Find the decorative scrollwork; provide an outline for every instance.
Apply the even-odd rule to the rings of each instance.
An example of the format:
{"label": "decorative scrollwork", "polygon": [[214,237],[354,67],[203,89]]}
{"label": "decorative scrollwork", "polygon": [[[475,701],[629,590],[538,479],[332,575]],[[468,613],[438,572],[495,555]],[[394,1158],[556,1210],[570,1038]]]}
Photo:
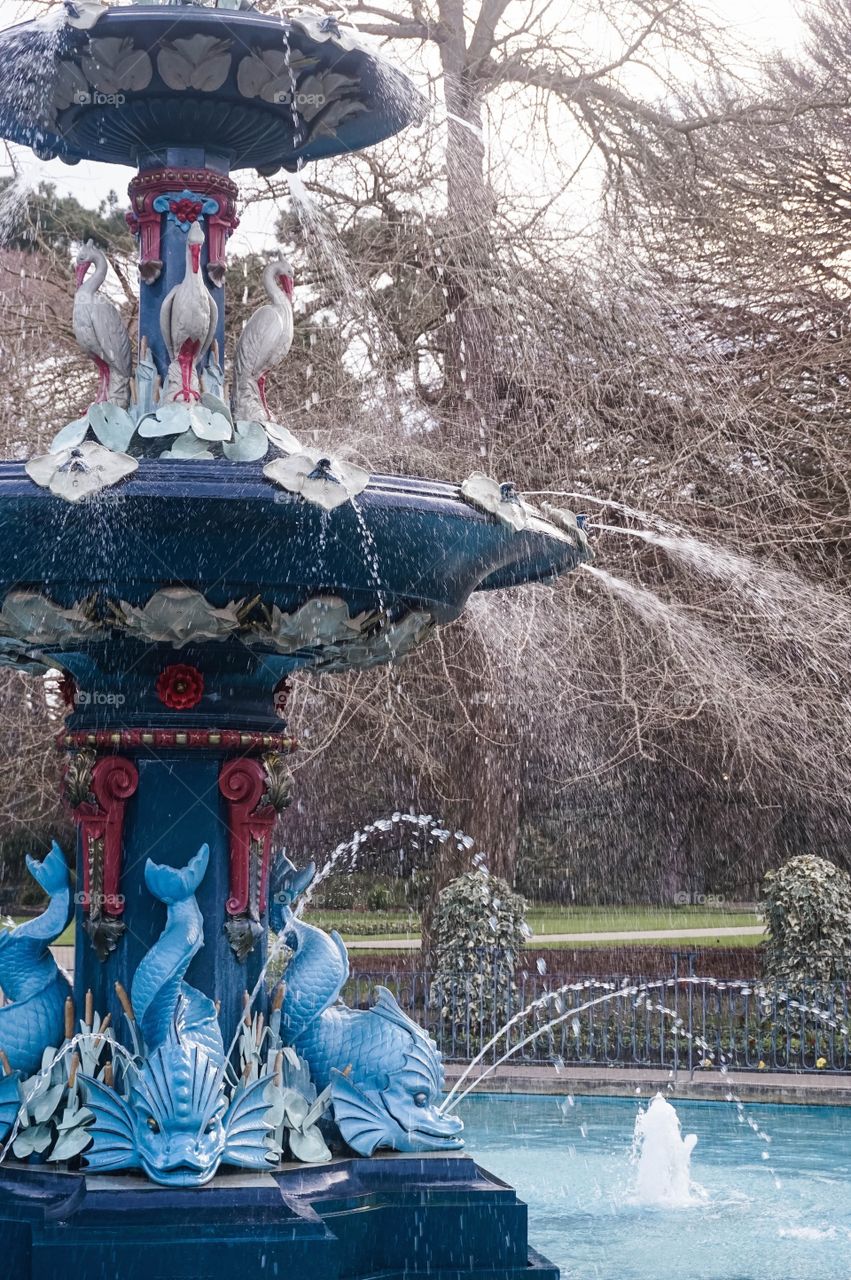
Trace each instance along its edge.
{"label": "decorative scrollwork", "polygon": [[273,752],[264,755],[261,761],[243,758],[227,762],[220,771],[219,788],[228,805],[228,822],[230,837],[230,895],[225,906],[230,918],[224,926],[231,946],[239,960],[243,960],[251,953],[263,931],[262,916],[266,909],[272,832],[277,815],[291,801],[292,779],[283,756]]}
{"label": "decorative scrollwork", "polygon": [[125,928],[123,921],[124,899],[120,892],[120,880],[123,855],[123,828],[126,803],[138,787],[138,771],[131,761],[119,756],[106,756],[94,763],[94,752],[82,752],[73,758],[65,781],[74,820],[81,830],[83,875],[83,907],[86,914],[85,928],[99,957],[103,961],[117,947]]}

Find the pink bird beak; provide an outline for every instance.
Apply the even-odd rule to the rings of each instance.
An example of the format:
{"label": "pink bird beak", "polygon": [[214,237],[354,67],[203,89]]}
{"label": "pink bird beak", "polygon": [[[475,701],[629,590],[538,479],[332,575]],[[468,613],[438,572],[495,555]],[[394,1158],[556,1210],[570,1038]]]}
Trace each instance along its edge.
{"label": "pink bird beak", "polygon": [[279,275],[277,278],[280,286],[286,294],[291,301],[293,297],[293,291],[294,285],[292,277],[285,275]]}
{"label": "pink bird beak", "polygon": [[89,268],[92,264],[91,261],[85,261],[77,264],[75,273],[76,277],[76,287],[79,288],[83,283]]}
{"label": "pink bird beak", "polygon": [[201,244],[190,244],[190,248],[192,265],[192,270],[194,274],[198,273],[200,269]]}

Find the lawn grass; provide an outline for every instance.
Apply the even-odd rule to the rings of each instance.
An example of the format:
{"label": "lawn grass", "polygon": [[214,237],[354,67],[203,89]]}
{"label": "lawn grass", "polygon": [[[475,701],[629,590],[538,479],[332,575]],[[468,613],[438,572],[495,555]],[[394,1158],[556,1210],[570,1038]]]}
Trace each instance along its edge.
{"label": "lawn grass", "polygon": [[[569,941],[547,942],[548,935],[742,926],[753,926],[754,933],[732,938],[690,938],[683,936],[660,939],[659,943],[667,948],[682,946],[755,946],[762,940],[761,923],[755,912],[740,908],[728,910],[694,906],[672,907],[655,907],[641,905],[612,907],[570,907],[548,906],[531,908],[526,919],[534,934],[528,945],[535,947],[569,948],[573,946],[629,946],[629,940],[584,941],[575,945]],[[403,911],[380,912],[320,909],[309,913],[310,922],[326,930],[337,929],[347,942],[414,939],[419,937],[419,916]],[[74,927],[73,922],[57,941],[57,945],[74,945]],[[636,939],[633,945],[647,945],[653,941]]]}
{"label": "lawn grass", "polygon": [[[548,934],[662,930],[684,928],[753,927],[754,933],[741,938],[693,939],[682,937],[661,940],[665,946],[689,943],[693,945],[756,945],[761,939],[761,921],[754,911],[740,908],[729,910],[690,906],[657,908],[640,905],[620,907],[532,907],[526,917],[533,934],[532,946],[544,945]],[[393,940],[419,937],[419,920],[416,915],[400,911],[366,912],[320,910],[309,914],[310,921],[325,929],[336,928],[347,941]],[[583,941],[580,946],[614,946],[610,940],[601,939],[599,943]],[[555,947],[569,947],[574,944],[568,941],[545,944]],[[629,945],[626,940],[616,945]],[[636,945],[642,945],[642,940],[636,940]]]}

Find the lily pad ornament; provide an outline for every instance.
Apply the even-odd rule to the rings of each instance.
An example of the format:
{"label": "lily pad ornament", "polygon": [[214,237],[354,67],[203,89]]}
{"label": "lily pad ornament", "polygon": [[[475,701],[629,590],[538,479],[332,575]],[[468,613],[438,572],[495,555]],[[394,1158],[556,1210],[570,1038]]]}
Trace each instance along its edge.
{"label": "lily pad ornament", "polygon": [[568,509],[556,507],[549,503],[545,502],[541,504],[541,509],[546,518],[560,529],[569,534],[576,545],[585,551],[589,551],[587,534],[574,513]]}
{"label": "lily pad ornament", "polygon": [[211,410],[201,405],[193,405],[188,410],[188,418],[192,430],[199,439],[207,441],[230,441],[233,436],[233,428],[229,414],[225,415]]}
{"label": "lily pad ornament", "polygon": [[57,453],[80,444],[86,437],[89,427],[89,418],[87,416],[67,424],[56,434],[49,447],[49,453]]}
{"label": "lily pad ornament", "polygon": [[225,457],[232,461],[239,462],[247,462],[258,461],[267,455],[269,444],[269,438],[260,423],[252,421],[237,422],[234,440],[223,443],[222,450]]}
{"label": "lily pad ornament", "polygon": [[229,424],[233,427],[233,419],[230,408],[226,402],[217,395],[210,392],[205,391],[201,396],[200,404],[214,413],[219,415],[226,419]]}
{"label": "lily pad ornament", "polygon": [[314,670],[322,673],[341,672],[352,669],[364,669],[397,661],[419,646],[431,633],[435,625],[432,615],[425,611],[413,611],[401,619],[377,629],[368,637],[355,640],[346,645],[330,646],[326,651],[326,656]]}
{"label": "lily pad ornament", "polygon": [[78,502],[116,484],[138,469],[138,461],[123,453],[116,453],[100,444],[85,440],[80,444],[53,454],[47,454],[30,459],[24,467],[34,483],[69,502]]}
{"label": "lily pad ornament", "polygon": [[108,6],[98,0],[65,0],[65,20],[67,25],[79,30],[90,30],[107,11]]}
{"label": "lily pad ornament", "polygon": [[215,456],[207,447],[205,442],[197,438],[190,430],[176,438],[170,449],[164,451],[158,456],[163,459],[182,460],[210,460]]}
{"label": "lily pad ornament", "polygon": [[288,455],[304,453],[303,447],[296,437],[285,427],[277,423],[265,420],[261,425],[272,444]]}
{"label": "lily pad ornament", "polygon": [[345,601],[338,596],[326,596],[309,600],[292,614],[286,614],[274,605],[268,615],[268,624],[257,637],[257,642],[274,647],[278,653],[291,653],[303,648],[345,643],[359,637],[367,626],[375,622],[376,614],[366,611],[352,617]]}
{"label": "lily pad ornament", "polygon": [[518,531],[526,528],[529,522],[530,510],[523,502],[513,485],[509,483],[500,483],[480,472],[474,472],[461,486],[462,495],[473,505],[495,516],[503,522]]}
{"label": "lily pad ornament", "polygon": [[44,596],[32,591],[16,591],[8,594],[0,611],[0,632],[31,644],[48,645],[60,645],[85,639],[100,639],[100,625],[88,615],[87,610],[79,605],[66,609]]}
{"label": "lily pad ornament", "polygon": [[280,486],[329,512],[351,500],[365,489],[369,481],[369,474],[357,466],[323,456],[320,451],[314,450],[275,460],[264,467],[264,474]]}
{"label": "lily pad ornament", "polygon": [[191,425],[189,414],[184,406],[176,404],[166,404],[159,407],[152,413],[141,420],[138,427],[139,436],[145,438],[153,438],[171,435],[179,435],[189,430]]}
{"label": "lily pad ornament", "polygon": [[108,403],[96,403],[91,406],[88,416],[88,422],[98,441],[106,447],[117,452],[126,452],[136,430],[136,425],[127,411],[116,405]]}

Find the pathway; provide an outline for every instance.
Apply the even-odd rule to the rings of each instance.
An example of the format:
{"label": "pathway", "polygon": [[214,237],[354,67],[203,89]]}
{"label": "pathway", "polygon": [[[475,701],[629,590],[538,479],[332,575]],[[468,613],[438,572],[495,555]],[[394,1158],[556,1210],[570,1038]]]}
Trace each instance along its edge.
{"label": "pathway", "polygon": [[[565,933],[535,934],[526,945],[539,949],[555,943],[571,943],[662,942],[672,940],[693,940],[727,938],[761,937],[764,933],[764,926],[756,922],[755,925],[660,929],[652,930],[623,930]],[[420,948],[420,939],[413,937],[399,937],[394,939],[380,938],[346,942],[348,949],[393,950],[416,950]]]}
{"label": "pathway", "polygon": [[[619,943],[681,941],[698,941],[705,939],[760,937],[764,932],[764,926],[755,925],[643,930],[623,930],[565,933],[534,934],[527,945],[534,949],[544,949],[551,944]],[[393,938],[364,939],[346,942],[348,949],[392,952],[420,950],[420,938],[400,936]],[[73,946],[60,946],[52,948],[60,966],[70,973],[73,969]]]}
{"label": "pathway", "polygon": [[[811,1073],[743,1071],[696,1070],[691,1078],[687,1069],[677,1072],[656,1068],[610,1067],[564,1067],[524,1065],[510,1066],[504,1065],[482,1080],[474,1092],[571,1096],[586,1095],[648,1097],[659,1091],[673,1098],[728,1100],[731,1094],[745,1102],[815,1105],[851,1105],[851,1073]],[[461,1064],[451,1063],[446,1066],[447,1087],[451,1087],[464,1068]],[[476,1076],[474,1072],[465,1082],[465,1086]]]}

